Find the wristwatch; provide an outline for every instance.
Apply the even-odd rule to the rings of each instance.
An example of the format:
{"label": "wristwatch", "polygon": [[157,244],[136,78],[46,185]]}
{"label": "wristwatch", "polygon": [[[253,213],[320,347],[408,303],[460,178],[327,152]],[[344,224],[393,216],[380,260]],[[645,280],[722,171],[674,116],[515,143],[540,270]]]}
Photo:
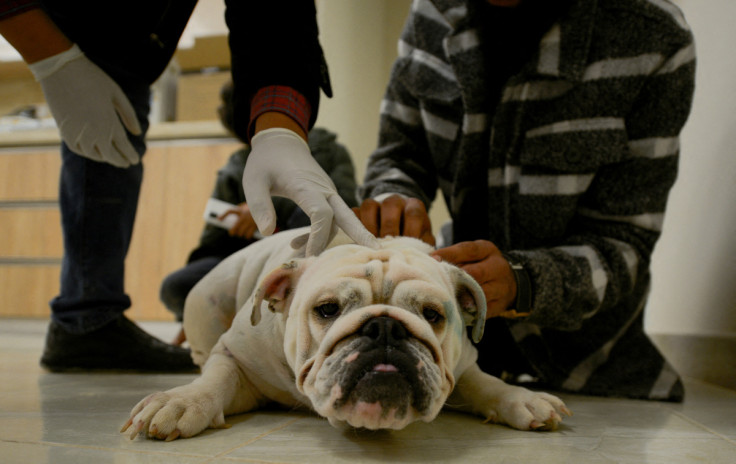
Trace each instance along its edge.
{"label": "wristwatch", "polygon": [[503,254],[504,258],[508,261],[515,278],[517,291],[514,308],[508,310],[501,315],[504,317],[511,318],[528,316],[530,314],[532,293],[531,282],[527,271],[522,264],[509,255]]}

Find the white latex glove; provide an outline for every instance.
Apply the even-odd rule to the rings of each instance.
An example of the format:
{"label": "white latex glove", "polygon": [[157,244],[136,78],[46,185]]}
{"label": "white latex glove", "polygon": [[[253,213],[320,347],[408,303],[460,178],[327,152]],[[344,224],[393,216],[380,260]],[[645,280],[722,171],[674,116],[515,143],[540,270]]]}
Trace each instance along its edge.
{"label": "white latex glove", "polygon": [[103,71],[86,57],[76,44],[71,49],[28,66],[41,86],[48,105],[60,131],[60,136],[70,149],[80,155],[95,161],[104,162],[123,168],[139,163],[140,157],[127,137],[125,128],[135,135],[141,134],[141,128],[132,105],[118,85]]}
{"label": "white latex glove", "polygon": [[[339,226],[355,243],[374,248],[378,247],[377,239],[368,231],[339,195],[333,182],[314,159],[306,142],[290,129],[274,128],[261,131],[252,138],[251,145],[252,150],[248,157],[243,178],[244,192],[253,217],[260,231],[265,235],[272,235],[276,225],[276,217],[271,196],[279,196],[291,199],[307,214],[311,222],[311,229],[306,244],[306,256],[317,255],[323,251],[336,233]],[[304,243],[303,237],[294,240],[291,245],[298,248]]]}

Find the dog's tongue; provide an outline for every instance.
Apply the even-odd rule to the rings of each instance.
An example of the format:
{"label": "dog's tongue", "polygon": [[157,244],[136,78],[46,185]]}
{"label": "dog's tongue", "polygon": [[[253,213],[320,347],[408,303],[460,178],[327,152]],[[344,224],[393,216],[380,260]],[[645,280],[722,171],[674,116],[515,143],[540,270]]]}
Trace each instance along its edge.
{"label": "dog's tongue", "polygon": [[398,372],[398,370],[394,365],[390,364],[378,364],[373,367],[373,371],[378,372]]}

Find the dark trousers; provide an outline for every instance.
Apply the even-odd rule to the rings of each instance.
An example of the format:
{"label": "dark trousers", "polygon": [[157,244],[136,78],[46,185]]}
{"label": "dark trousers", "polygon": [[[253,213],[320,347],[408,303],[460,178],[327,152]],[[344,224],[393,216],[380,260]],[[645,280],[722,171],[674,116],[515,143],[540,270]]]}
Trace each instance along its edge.
{"label": "dark trousers", "polygon": [[[61,151],[62,163],[60,179],[59,196],[64,248],[60,284],[60,293],[51,302],[52,319],[68,331],[74,333],[85,333],[100,327],[116,318],[132,304],[124,289],[124,263],[131,239],[143,174],[142,164],[123,169],[104,163],[92,161],[74,153],[62,142]],[[148,126],[148,114],[150,107],[150,91],[147,84],[121,86],[135,108],[144,134],[129,137],[139,154],[143,155],[146,149],[144,136]],[[134,269],[130,272],[145,272],[145,269]]]}
{"label": "dark trousers", "polygon": [[521,374],[528,374],[536,376],[536,370],[532,368],[511,334],[508,322],[500,317],[487,320],[483,337],[476,345],[478,352],[478,359],[477,363],[483,372],[511,381]]}
{"label": "dark trousers", "polygon": [[175,314],[177,321],[182,321],[185,301],[187,296],[196,283],[200,281],[206,274],[221,262],[224,258],[212,256],[210,257],[205,257],[192,261],[182,268],[169,274],[164,280],[160,289],[160,298],[168,310]]}

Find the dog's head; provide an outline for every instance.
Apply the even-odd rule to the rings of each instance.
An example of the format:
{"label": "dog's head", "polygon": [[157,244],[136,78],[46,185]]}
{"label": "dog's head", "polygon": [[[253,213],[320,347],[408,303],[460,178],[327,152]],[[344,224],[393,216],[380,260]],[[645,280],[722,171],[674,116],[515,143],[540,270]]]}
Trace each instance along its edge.
{"label": "dog's head", "polygon": [[300,391],[309,398],[315,410],[335,425],[345,422],[354,427],[399,429],[416,420],[431,421],[438,413],[455,385],[454,369],[460,360],[467,325],[473,326],[473,339],[481,338],[485,319],[486,304],[481,288],[469,275],[452,265],[438,262],[428,255],[433,249],[420,241],[408,238],[382,238],[380,250],[350,244],[331,248],[317,257],[295,260],[266,276],[257,292],[251,320],[256,325],[261,318],[261,305],[267,302],[269,310],[283,313],[285,318],[284,350]]}

